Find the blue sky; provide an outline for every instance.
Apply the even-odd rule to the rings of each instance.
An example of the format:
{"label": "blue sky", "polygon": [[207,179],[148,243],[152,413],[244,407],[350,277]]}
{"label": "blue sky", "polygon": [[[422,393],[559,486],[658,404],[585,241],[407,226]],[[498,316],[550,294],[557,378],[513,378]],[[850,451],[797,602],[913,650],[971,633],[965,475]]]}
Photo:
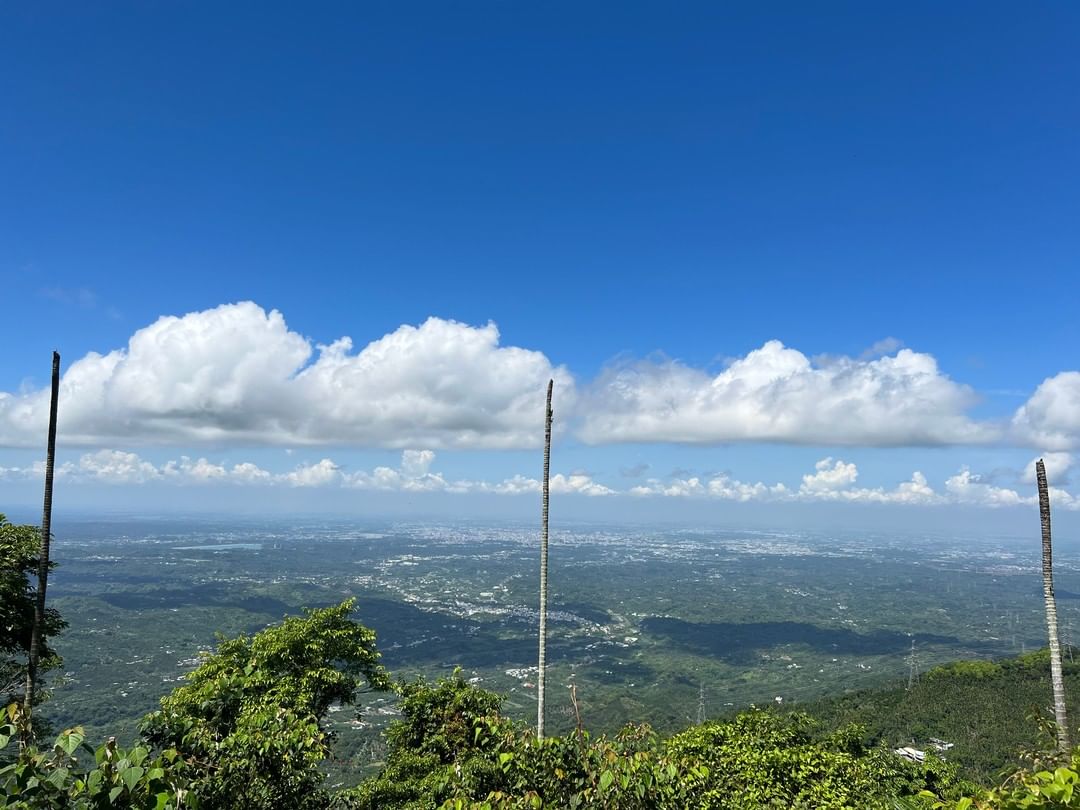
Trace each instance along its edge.
{"label": "blue sky", "polygon": [[[479,487],[538,475],[523,398],[557,369],[563,398],[555,467],[581,500],[594,484],[621,494],[592,500],[666,514],[697,498],[734,515],[742,502],[818,499],[836,516],[876,487],[889,494],[920,470],[932,491],[906,513],[954,502],[985,505],[1031,494],[1023,469],[1038,453],[1052,453],[1063,500],[1080,489],[1068,476],[1080,438],[1078,287],[1078,8],[1068,4],[829,4],[324,4],[302,10],[281,4],[39,4],[3,10],[0,39],[0,270],[4,291],[0,362],[0,484],[13,500],[33,500],[40,395],[53,347],[69,366],[90,353],[125,352],[115,366],[86,368],[60,433],[73,497],[117,507],[232,486],[258,504],[270,488],[308,490],[286,476],[329,459],[337,472],[318,481],[352,495],[429,488],[481,504]],[[349,359],[386,335],[399,336],[378,373],[326,360],[322,383],[286,384],[320,361],[318,347],[350,336]],[[141,357],[128,342],[163,316],[189,317],[144,339]],[[273,478],[225,484],[236,465],[250,464]],[[136,401],[133,380],[151,381],[167,397]],[[228,473],[182,473],[182,455]],[[392,372],[428,351],[410,378]],[[776,340],[807,360],[763,350]],[[475,353],[455,367],[455,346]],[[752,390],[766,365],[774,376]]]}

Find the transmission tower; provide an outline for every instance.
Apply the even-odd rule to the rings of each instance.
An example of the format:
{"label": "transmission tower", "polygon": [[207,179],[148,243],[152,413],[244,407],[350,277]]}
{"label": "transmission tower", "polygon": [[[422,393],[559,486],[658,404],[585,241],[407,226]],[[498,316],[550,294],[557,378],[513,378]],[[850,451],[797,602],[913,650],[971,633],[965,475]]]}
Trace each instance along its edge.
{"label": "transmission tower", "polygon": [[912,637],[910,654],[908,659],[909,667],[909,676],[907,689],[910,691],[919,681],[919,662],[915,647],[915,641]]}
{"label": "transmission tower", "polygon": [[699,698],[697,712],[697,725],[702,725],[705,721],[705,693],[704,684],[702,680],[699,689]]}

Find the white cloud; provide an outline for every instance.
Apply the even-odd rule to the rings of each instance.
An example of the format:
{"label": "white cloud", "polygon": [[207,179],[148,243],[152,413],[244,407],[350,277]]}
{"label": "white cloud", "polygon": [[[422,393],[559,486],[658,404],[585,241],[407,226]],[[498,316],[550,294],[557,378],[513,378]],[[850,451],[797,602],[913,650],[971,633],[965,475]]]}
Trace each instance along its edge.
{"label": "white cloud", "polygon": [[517,495],[535,493],[541,492],[541,482],[536,479],[531,478],[518,474],[497,484],[491,486],[491,491],[501,494],[512,495]]}
{"label": "white cloud", "polygon": [[[829,457],[816,462],[814,473],[804,475],[799,489],[795,492],[780,483],[770,486],[760,482],[751,484],[736,480],[725,474],[708,479],[694,477],[667,481],[651,480],[645,485],[635,487],[627,494],[643,496],[694,497],[741,501],[775,501],[866,503],[912,505],[935,505],[952,504],[994,507],[1032,504],[1034,499],[1024,497],[1012,490],[988,485],[966,468],[946,481],[945,493],[938,493],[931,487],[923,473],[916,470],[908,481],[902,482],[893,489],[854,487],[859,472],[855,464]],[[1068,509],[1080,509],[1080,501],[1063,490],[1057,490],[1053,495],[1055,507]]]}
{"label": "white cloud", "polygon": [[93,453],[84,454],[77,462],[66,462],[57,469],[58,476],[65,477],[91,479],[111,483],[123,484],[142,483],[160,478],[163,474],[154,465],[141,459],[137,454],[113,450],[101,450]]}
{"label": "white cloud", "polygon": [[[57,478],[78,483],[91,482],[114,484],[143,484],[155,482],[189,483],[236,482],[247,483],[268,482],[273,478],[270,473],[250,463],[237,464],[230,470],[220,464],[215,464],[204,458],[194,459],[184,456],[157,466],[134,453],[109,448],[82,454],[76,461],[65,461],[56,467]],[[44,462],[35,462],[30,468],[0,468],[0,478],[23,479],[41,479],[44,475]]]}
{"label": "white cloud", "polygon": [[193,461],[188,456],[182,456],[179,462],[171,461],[165,464],[162,469],[162,473],[166,476],[175,476],[203,482],[207,482],[224,479],[229,475],[223,465],[213,464],[203,457]]}
{"label": "white cloud", "polygon": [[341,483],[345,479],[339,467],[331,459],[325,458],[314,464],[304,464],[285,474],[277,477],[278,480],[295,487],[322,487]]}
{"label": "white cloud", "polygon": [[1047,477],[1049,484],[1063,484],[1068,483],[1067,475],[1074,463],[1074,457],[1068,452],[1048,452],[1030,461],[1025,467],[1021,476],[1023,482],[1029,484],[1036,484],[1036,477],[1035,466],[1039,457],[1043,459]]}
{"label": "white cloud", "polygon": [[27,467],[14,466],[8,467],[0,466],[0,480],[16,481],[43,478],[44,474],[45,466],[44,462],[34,462],[31,466]]}
{"label": "white cloud", "polygon": [[[1004,440],[1058,453],[1080,448],[1080,371],[1065,371],[1044,381],[1007,425],[972,419],[975,391],[943,374],[933,356],[903,348],[897,339],[884,338],[858,357],[810,357],[773,339],[714,374],[670,360],[650,360],[610,367],[589,385],[582,399],[568,370],[554,366],[542,352],[502,344],[495,324],[473,326],[432,317],[418,326],[404,325],[355,350],[351,339],[344,336],[323,346],[290,329],[281,313],[243,302],[160,319],[132,335],[126,346],[103,354],[92,352],[67,366],[61,388],[60,439],[62,446],[106,447],[118,443],[193,446],[204,444],[303,446],[334,445],[396,448],[520,448],[540,445],[544,386],[549,378],[556,379],[556,429],[592,443],[657,442],[704,444],[747,441],[838,446],[890,446],[974,444]],[[46,430],[47,390],[0,392],[0,447],[39,447]],[[421,455],[406,464],[425,464]]]}
{"label": "white cloud", "polygon": [[893,355],[871,360],[839,357],[815,366],[804,354],[771,340],[714,376],[674,361],[646,361],[607,370],[591,387],[583,407],[581,435],[586,442],[655,442],[710,443],[737,441],[770,441],[803,444],[859,445],[937,445],[988,442],[999,436],[997,428],[970,420],[965,412],[977,401],[973,390],[942,375],[933,356],[904,349]]}
{"label": "white cloud", "polygon": [[1062,451],[1080,448],[1080,371],[1065,371],[1043,381],[1024,405],[1019,408],[1013,418],[1013,426],[1017,439],[1050,450]]}
{"label": "white cloud", "polygon": [[448,482],[441,474],[429,472],[436,458],[435,451],[408,449],[403,451],[399,467],[395,468],[380,465],[370,472],[360,471],[346,475],[344,479],[345,485],[359,489],[414,492],[433,492],[438,491],[461,492],[470,491],[475,485],[471,482]]}
{"label": "white cloud", "polygon": [[[73,363],[62,377],[59,431],[63,445],[100,445],[118,439],[128,442],[159,443],[341,444],[399,447],[532,447],[542,440],[543,391],[549,378],[555,378],[561,408],[570,410],[575,397],[573,380],[565,369],[553,367],[541,352],[501,346],[495,324],[476,327],[432,317],[418,327],[403,326],[353,353],[351,339],[342,338],[315,351],[310,340],[288,329],[282,314],[244,301],[178,317],[164,317],[133,335],[127,347],[102,355],[93,352]],[[47,428],[48,391],[41,390],[23,394],[0,393],[0,446],[35,446]]]}
{"label": "white cloud", "polygon": [[[240,486],[281,486],[303,488],[352,488],[385,492],[526,495],[538,495],[542,489],[539,479],[519,475],[497,482],[449,479],[431,469],[438,456],[431,450],[404,450],[398,467],[379,466],[370,471],[348,472],[330,458],[302,464],[287,472],[273,473],[247,461],[230,465],[185,456],[156,465],[129,451],[105,450],[82,454],[77,461],[67,461],[56,467],[59,478],[75,483],[200,485],[218,483]],[[817,462],[812,473],[803,474],[798,490],[781,483],[743,482],[726,473],[709,476],[672,477],[666,480],[652,478],[627,490],[616,490],[581,472],[553,475],[550,482],[552,495],[659,497],[708,499],[737,502],[818,502],[916,505],[962,505],[994,508],[1013,506],[1034,507],[1036,496],[992,484],[966,467],[947,479],[942,492],[935,491],[919,470],[892,489],[855,487],[859,474],[856,464],[828,457]],[[27,467],[0,467],[0,480],[41,480],[45,464],[36,462]],[[1052,508],[1080,512],[1080,498],[1061,487],[1050,486]],[[1065,469],[1067,460],[1057,455],[1047,454],[1059,470]]]}
{"label": "white cloud", "polygon": [[616,494],[614,490],[596,482],[588,474],[578,473],[568,475],[556,474],[549,479],[549,491],[553,494],[581,494],[589,496],[604,496]]}
{"label": "white cloud", "polygon": [[835,490],[849,487],[854,484],[858,476],[856,465],[838,460],[834,463],[832,458],[828,457],[817,462],[815,466],[816,473],[803,475],[801,490],[807,492],[815,492]]}
{"label": "white cloud", "polygon": [[750,484],[735,479],[726,474],[721,474],[708,479],[695,476],[686,478],[676,478],[666,481],[651,478],[643,485],[635,486],[628,493],[637,496],[690,497],[745,502],[756,500],[788,500],[791,495],[790,490],[782,484],[769,486],[761,482]]}
{"label": "white cloud", "polygon": [[435,458],[435,453],[430,450],[413,450],[409,449],[404,451],[402,455],[401,468],[403,472],[413,477],[420,477],[427,474]]}
{"label": "white cloud", "polygon": [[925,475],[919,471],[915,471],[909,481],[901,483],[896,490],[893,498],[894,502],[909,504],[928,504],[936,502],[938,497],[934,491],[929,485]]}
{"label": "white cloud", "polygon": [[1049,495],[1052,509],[1063,509],[1071,511],[1080,511],[1080,497],[1058,488],[1053,487],[1049,487]]}
{"label": "white cloud", "polygon": [[247,483],[269,483],[273,477],[271,473],[250,462],[243,462],[234,465],[229,474],[235,480]]}
{"label": "white cloud", "polygon": [[995,507],[1031,504],[1035,503],[1035,496],[1024,497],[1014,490],[995,486],[983,481],[980,475],[973,473],[964,466],[959,473],[947,479],[945,485],[946,491],[955,501],[960,503]]}

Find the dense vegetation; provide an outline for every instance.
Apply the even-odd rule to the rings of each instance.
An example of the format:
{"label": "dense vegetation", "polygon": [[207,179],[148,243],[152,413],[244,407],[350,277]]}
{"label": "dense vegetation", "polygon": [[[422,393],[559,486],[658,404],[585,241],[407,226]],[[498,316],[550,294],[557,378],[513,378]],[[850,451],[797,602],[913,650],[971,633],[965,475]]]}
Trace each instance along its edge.
{"label": "dense vegetation", "polygon": [[[1041,742],[1037,718],[1046,717],[1051,698],[1048,650],[1044,650],[998,661],[962,661],[940,666],[923,675],[909,690],[906,683],[884,688],[867,689],[823,699],[800,707],[830,727],[856,723],[866,729],[868,743],[883,742],[888,745],[925,747],[929,738],[939,738],[953,744],[947,759],[959,766],[963,775],[983,784],[994,784],[1005,770],[1021,766],[1020,753],[1037,747]],[[1080,660],[1074,663],[1066,653],[1064,668],[1071,717],[1080,716]]]}
{"label": "dense vegetation", "polygon": [[[5,807],[248,808],[353,808],[521,808],[544,807],[651,808],[888,807],[894,797],[917,796],[921,791],[948,792],[956,783],[952,767],[933,758],[919,766],[862,743],[862,730],[853,727],[815,738],[808,717],[751,711],[726,722],[705,723],[663,740],[645,726],[629,727],[614,738],[593,738],[585,731],[538,741],[528,728],[500,715],[501,698],[468,683],[457,673],[432,685],[421,680],[398,684],[402,717],[388,732],[388,758],[381,772],[358,787],[331,795],[318,767],[330,750],[322,722],[332,703],[352,703],[359,687],[388,688],[369,629],[349,619],[353,603],[348,602],[291,619],[251,637],[227,640],[142,724],[145,743],[125,752],[109,741],[94,752],[94,766],[81,766],[76,754],[86,746],[80,729],[63,733],[50,752],[29,748],[0,772]],[[0,742],[7,743],[25,719],[13,703]]]}
{"label": "dense vegetation", "polygon": [[[28,747],[0,771],[2,807],[21,808],[293,808],[340,808],[350,810],[445,808],[731,808],[964,807],[954,766],[932,757],[918,765],[897,757],[884,747],[866,745],[866,729],[849,725],[824,734],[806,715],[756,710],[689,728],[664,740],[645,726],[630,726],[614,737],[591,737],[586,730],[538,741],[527,727],[500,714],[501,698],[466,681],[458,672],[433,684],[420,680],[396,684],[402,716],[387,732],[388,754],[381,772],[354,788],[333,793],[326,788],[320,765],[331,749],[323,722],[331,705],[354,702],[358,688],[387,689],[391,685],[379,662],[372,632],[351,619],[352,601],[307,613],[254,635],[225,640],[143,723],[144,742],[126,751],[110,741],[93,751],[93,762],[78,759],[79,751],[91,752],[79,728],[62,733],[50,751]],[[1074,769],[1016,776],[1006,791],[986,794],[978,800],[986,807],[1070,807]],[[13,703],[0,730],[0,743],[8,744],[27,720]],[[978,678],[987,668],[963,666],[926,679],[955,678],[956,671]],[[1052,794],[1066,803],[1017,804]],[[1009,666],[1037,668],[1035,658]]]}
{"label": "dense vegetation", "polygon": [[[553,538],[548,732],[565,735],[576,727],[566,685],[577,683],[581,715],[589,730],[610,735],[644,718],[665,737],[696,721],[702,690],[706,717],[782,699],[795,706],[849,689],[877,687],[905,675],[913,632],[922,669],[947,661],[1015,655],[1046,643],[1034,549],[1009,539],[932,538],[904,535],[758,533],[561,525]],[[251,634],[306,606],[326,607],[349,595],[359,598],[364,624],[378,632],[384,665],[400,677],[437,679],[459,666],[482,686],[505,696],[504,713],[516,719],[535,719],[536,610],[536,527],[500,522],[431,524],[325,519],[97,518],[63,521],[53,550],[62,564],[50,581],[50,600],[72,624],[58,648],[64,655],[63,677],[52,677],[53,696],[40,712],[58,730],[85,722],[89,737],[117,736],[126,746],[137,738],[138,721],[198,663],[197,652],[214,648],[214,630],[230,635]],[[337,734],[331,781],[355,784],[385,758],[385,726],[393,717],[391,695],[364,695],[365,721],[355,724],[349,711],[333,711],[328,724]],[[1062,546],[1059,596],[1064,628],[1080,624],[1080,588],[1080,547]]]}
{"label": "dense vegetation", "polygon": [[403,719],[390,728],[388,761],[380,774],[338,798],[339,806],[363,810],[382,808],[579,808],[651,808],[890,807],[894,797],[914,796],[923,790],[948,791],[955,783],[953,769],[936,758],[917,766],[884,750],[864,747],[860,729],[848,728],[821,738],[813,735],[810,718],[753,710],[725,722],[709,722],[663,740],[646,726],[629,726],[613,738],[593,738],[584,730],[565,736],[538,740],[530,729],[499,716],[499,698],[467,683],[456,674],[432,686],[422,682],[401,684]]}
{"label": "dense vegetation", "polygon": [[[1080,807],[1080,758],[1059,758],[1035,744],[1025,712],[1048,701],[1044,653],[996,663],[967,662],[934,669],[913,688],[857,692],[814,705],[824,723],[800,712],[752,710],[662,735],[643,725],[629,725],[617,734],[593,736],[578,722],[566,735],[537,740],[531,729],[503,713],[503,698],[470,682],[458,671],[433,683],[421,678],[392,684],[381,663],[374,632],[352,619],[352,599],[249,634],[225,639],[140,724],[140,741],[126,749],[111,739],[93,749],[78,726],[62,733],[51,747],[16,743],[35,734],[18,702],[11,703],[0,720],[0,808],[117,808],[148,809],[301,808],[305,810],[480,810],[502,808],[931,808],[1004,810]],[[323,776],[334,736],[326,718],[370,690],[396,693],[400,717],[385,733],[386,755],[378,771],[354,787],[336,788]],[[15,608],[31,594],[32,529],[0,522],[9,623],[3,665],[16,679],[26,649],[25,615]],[[892,744],[943,732],[957,738],[956,755],[948,763],[931,755],[917,765],[893,754]],[[999,788],[987,791],[963,780],[965,773],[985,778],[1017,755],[1017,766]],[[51,634],[63,625],[56,613],[50,615]]]}
{"label": "dense vegetation", "polygon": [[[26,653],[29,648],[34,615],[35,588],[32,583],[38,567],[38,552],[41,534],[35,526],[11,524],[0,512],[0,700],[5,704],[22,698],[26,677]],[[38,687],[35,693],[38,701],[44,697],[44,674],[61,666],[62,659],[48,642],[66,626],[56,609],[46,609],[43,637],[45,644],[38,666]]]}

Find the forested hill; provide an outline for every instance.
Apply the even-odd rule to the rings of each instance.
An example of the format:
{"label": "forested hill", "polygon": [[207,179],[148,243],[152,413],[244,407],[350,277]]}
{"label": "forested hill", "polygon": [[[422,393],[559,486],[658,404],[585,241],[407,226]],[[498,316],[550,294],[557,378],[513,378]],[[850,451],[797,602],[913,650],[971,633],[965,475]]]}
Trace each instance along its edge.
{"label": "forested hill", "polygon": [[[996,784],[1003,769],[1012,769],[1020,750],[1029,750],[1039,741],[1039,725],[1032,715],[1052,718],[1049,652],[1044,650],[999,661],[961,661],[945,665],[924,673],[909,691],[905,681],[890,687],[862,690],[799,705],[797,709],[818,718],[824,728],[836,728],[852,722],[866,727],[869,741],[925,749],[934,738],[955,744],[944,756],[961,767],[964,775],[983,784]],[[1072,661],[1076,651],[1064,652],[1064,669],[1070,721],[1074,728],[1080,716],[1080,660]]]}

